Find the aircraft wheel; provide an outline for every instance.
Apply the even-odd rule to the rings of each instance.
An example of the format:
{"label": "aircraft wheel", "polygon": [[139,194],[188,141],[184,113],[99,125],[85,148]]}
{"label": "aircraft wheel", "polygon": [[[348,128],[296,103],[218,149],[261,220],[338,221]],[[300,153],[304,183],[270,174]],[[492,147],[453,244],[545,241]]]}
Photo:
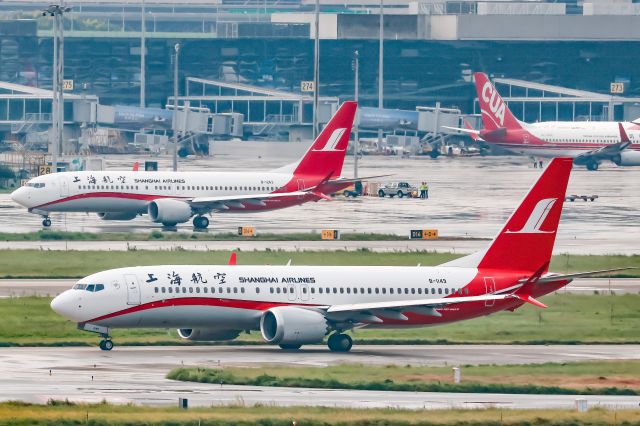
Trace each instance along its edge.
{"label": "aircraft wheel", "polygon": [[302,345],[298,344],[279,344],[280,348],[284,350],[296,350],[300,349]]}
{"label": "aircraft wheel", "polygon": [[99,345],[100,349],[104,351],[109,351],[113,349],[114,345],[112,341],[110,340],[102,340]]}
{"label": "aircraft wheel", "polygon": [[351,350],[353,343],[351,337],[345,334],[339,333],[334,333],[329,337],[328,342],[328,346],[331,351],[338,352],[347,352]]}
{"label": "aircraft wheel", "polygon": [[199,229],[206,229],[209,225],[209,220],[207,217],[203,216],[195,216],[193,219],[193,224],[194,228]]}
{"label": "aircraft wheel", "polygon": [[47,227],[46,228],[50,227],[52,223],[50,218],[46,217],[48,218],[44,218],[42,222],[43,227]]}

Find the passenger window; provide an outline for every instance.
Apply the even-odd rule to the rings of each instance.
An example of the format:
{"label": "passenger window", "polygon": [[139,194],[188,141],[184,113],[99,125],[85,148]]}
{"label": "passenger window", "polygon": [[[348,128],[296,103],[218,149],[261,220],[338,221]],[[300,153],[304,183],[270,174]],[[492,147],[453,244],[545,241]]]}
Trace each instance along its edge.
{"label": "passenger window", "polygon": [[238,291],[237,287],[234,287],[233,289],[233,293],[237,293]]}
{"label": "passenger window", "polygon": [[340,288],[339,290],[341,295],[342,294],[344,293],[344,288]]}
{"label": "passenger window", "polygon": [[352,293],[351,292],[351,289],[349,288],[346,289],[348,294]]}
{"label": "passenger window", "polygon": [[379,294],[379,288],[375,288],[375,293],[378,294]]}
{"label": "passenger window", "polygon": [[372,293],[372,289],[370,288],[367,289],[368,294],[371,294]]}
{"label": "passenger window", "polygon": [[189,293],[193,293],[193,288],[191,287],[189,287]]}
{"label": "passenger window", "polygon": [[382,288],[382,294],[386,294],[386,288]]}
{"label": "passenger window", "polygon": [[415,294],[415,288],[412,288],[411,290],[411,294]]}
{"label": "passenger window", "polygon": [[418,294],[422,294],[422,289],[420,288],[418,288]]}
{"label": "passenger window", "polygon": [[182,288],[182,293],[186,293],[187,292],[187,288],[185,287]]}
{"label": "passenger window", "polygon": [[173,293],[173,288],[172,287],[168,287],[168,293]]}
{"label": "passenger window", "polygon": [[365,293],[365,289],[364,288],[360,288],[360,293],[363,294]]}
{"label": "passenger window", "polygon": [[408,294],[409,292],[408,288],[405,288],[404,291],[405,294]]}
{"label": "passenger window", "polygon": [[319,294],[322,294],[323,292],[323,290],[320,286],[318,290]]}
{"label": "passenger window", "polygon": [[468,295],[469,294],[469,290],[470,289],[466,288],[463,290],[465,291],[465,295]]}
{"label": "passenger window", "polygon": [[337,292],[337,288],[334,287],[333,289],[333,293],[336,294]]}
{"label": "passenger window", "polygon": [[272,286],[270,289],[270,293],[274,294],[272,293],[274,293],[274,289]]}
{"label": "passenger window", "polygon": [[442,288],[438,288],[438,294],[442,294]]}
{"label": "passenger window", "polygon": [[196,293],[200,293],[200,288],[198,287],[195,288]]}
{"label": "passenger window", "polygon": [[204,293],[207,293],[208,292],[208,288],[206,287],[204,287],[203,290]]}
{"label": "passenger window", "polygon": [[389,292],[390,290],[390,294],[394,294],[394,289],[392,288],[390,288]]}
{"label": "passenger window", "polygon": [[445,294],[449,294],[449,288],[445,288]]}
{"label": "passenger window", "polygon": [[158,287],[155,287],[155,293],[158,293],[159,291]]}
{"label": "passenger window", "polygon": [[280,288],[276,288],[276,293],[279,294],[280,294]]}
{"label": "passenger window", "polygon": [[302,289],[303,294],[307,294],[307,289],[308,288],[304,287]]}
{"label": "passenger window", "polygon": [[161,288],[162,293],[166,293],[166,288],[164,287]]}
{"label": "passenger window", "polygon": [[435,288],[431,288],[431,294],[435,294]]}
{"label": "passenger window", "polygon": [[255,290],[256,293],[260,293],[260,288],[258,287],[256,287]]}

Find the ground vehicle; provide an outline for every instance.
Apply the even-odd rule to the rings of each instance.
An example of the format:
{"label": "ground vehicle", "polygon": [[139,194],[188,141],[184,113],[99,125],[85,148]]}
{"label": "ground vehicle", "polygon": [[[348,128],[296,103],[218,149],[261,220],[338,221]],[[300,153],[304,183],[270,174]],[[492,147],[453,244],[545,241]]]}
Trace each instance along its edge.
{"label": "ground vehicle", "polygon": [[413,193],[418,191],[418,188],[414,186],[407,182],[396,182],[386,185],[382,186],[378,191],[378,196],[381,197],[390,196],[388,197],[393,197],[397,195],[400,198],[406,197],[411,197]]}
{"label": "ground vehicle", "polygon": [[353,188],[348,188],[343,191],[344,196],[348,198],[348,197],[352,197],[355,198],[362,195],[363,191],[363,186],[361,181],[356,181],[353,186]]}

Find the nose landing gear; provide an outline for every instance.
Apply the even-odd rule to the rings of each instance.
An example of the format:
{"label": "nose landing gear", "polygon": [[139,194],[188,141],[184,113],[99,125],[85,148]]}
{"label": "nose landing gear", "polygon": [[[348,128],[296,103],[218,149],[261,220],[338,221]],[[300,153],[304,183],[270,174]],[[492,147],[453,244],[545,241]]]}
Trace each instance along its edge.
{"label": "nose landing gear", "polygon": [[50,218],[47,216],[43,218],[42,225],[43,227],[48,228],[50,227],[52,223]]}

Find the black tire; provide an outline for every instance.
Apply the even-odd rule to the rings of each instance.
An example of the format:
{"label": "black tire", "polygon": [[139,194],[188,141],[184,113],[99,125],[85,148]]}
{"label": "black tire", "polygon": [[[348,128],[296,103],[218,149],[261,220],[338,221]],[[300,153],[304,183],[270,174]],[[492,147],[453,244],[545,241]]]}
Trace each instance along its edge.
{"label": "black tire", "polygon": [[284,350],[298,350],[300,349],[302,345],[298,344],[280,344],[279,347]]}
{"label": "black tire", "polygon": [[586,166],[589,171],[597,171],[599,166],[600,165],[596,162],[589,162],[591,163],[587,163]]}
{"label": "black tire", "polygon": [[209,220],[207,217],[203,216],[195,216],[193,219],[193,225],[195,229],[199,229],[202,230],[206,229],[209,225]]}
{"label": "black tire", "polygon": [[378,192],[378,196],[382,198],[386,197],[385,196],[385,192],[384,191],[380,189]]}
{"label": "black tire", "polygon": [[340,333],[334,333],[329,337],[328,342],[328,346],[331,351],[336,352],[348,352],[352,349],[353,342],[350,336]]}
{"label": "black tire", "polygon": [[403,192],[399,190],[397,193],[398,198],[402,198],[404,197],[404,193]]}
{"label": "black tire", "polygon": [[50,227],[52,223],[50,219],[48,218],[44,218],[42,222],[43,227],[47,227],[46,228]]}
{"label": "black tire", "polygon": [[439,151],[438,151],[434,149],[429,152],[429,156],[434,159],[438,157],[440,155]]}

